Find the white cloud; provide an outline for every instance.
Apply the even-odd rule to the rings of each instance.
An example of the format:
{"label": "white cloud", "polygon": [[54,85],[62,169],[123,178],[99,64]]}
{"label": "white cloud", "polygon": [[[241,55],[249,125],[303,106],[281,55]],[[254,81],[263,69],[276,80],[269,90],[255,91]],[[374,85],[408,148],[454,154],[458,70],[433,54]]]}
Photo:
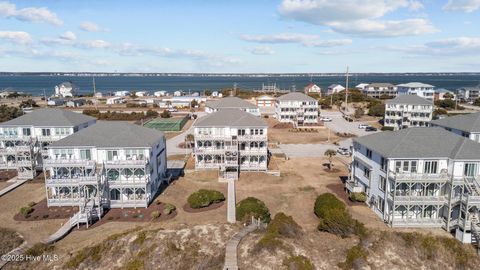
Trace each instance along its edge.
{"label": "white cloud", "polygon": [[21,31],[0,31],[0,39],[14,43],[21,44],[29,44],[33,41],[29,33]]}
{"label": "white cloud", "polygon": [[104,28],[103,28],[92,22],[85,21],[80,24],[80,29],[81,29],[88,32],[103,32],[108,30]]}
{"label": "white cloud", "polygon": [[480,0],[449,0],[445,6],[444,5],[443,10],[450,11],[457,11],[472,12],[480,8]]}
{"label": "white cloud", "polygon": [[352,40],[350,39],[334,39],[332,40],[325,40],[313,41],[304,43],[305,46],[314,47],[334,47],[348,45],[352,43]]}
{"label": "white cloud", "polygon": [[337,32],[350,34],[359,36],[376,37],[386,37],[416,35],[436,32],[437,30],[428,20],[424,19],[386,20],[381,20],[385,15],[392,12],[403,8],[413,11],[417,11],[423,8],[423,4],[416,0],[338,0],[334,1],[324,0],[283,0],[279,8],[280,15],[286,18],[318,25],[328,26],[333,30]]}
{"label": "white cloud", "polygon": [[393,46],[387,47],[387,49],[406,53],[416,55],[425,55],[436,56],[440,55],[445,56],[454,56],[456,57],[466,55],[473,55],[478,56],[480,49],[480,37],[455,37],[446,39],[428,42],[424,44],[417,45],[403,46]]}
{"label": "white cloud", "polygon": [[9,2],[0,2],[0,16],[8,18],[14,18],[22,21],[37,22],[43,22],[48,23],[59,26],[63,25],[63,21],[58,18],[57,15],[45,7],[28,7],[20,9],[17,9],[15,5]]}
{"label": "white cloud", "polygon": [[240,38],[245,41],[261,43],[273,44],[290,43],[297,43],[307,47],[331,47],[347,45],[352,43],[352,40],[348,39],[324,40],[320,40],[320,36],[316,35],[303,34],[293,33],[279,33],[281,34],[265,35],[241,35]]}
{"label": "white cloud", "polygon": [[426,34],[438,32],[438,29],[433,26],[428,20],[422,19],[409,19],[396,21],[391,20],[387,21],[373,20],[361,20],[347,23],[339,22],[334,22],[329,24],[334,31],[347,34],[366,37],[391,37],[406,36]]}
{"label": "white cloud", "polygon": [[271,48],[267,46],[259,46],[255,47],[246,49],[251,53],[255,55],[271,55],[275,53],[275,51]]}
{"label": "white cloud", "polygon": [[69,41],[73,41],[77,39],[76,35],[72,32],[70,31],[68,31],[58,37],[61,39],[67,40]]}
{"label": "white cloud", "polygon": [[107,48],[111,46],[109,42],[102,40],[86,40],[88,41],[84,41],[76,43],[75,45],[78,47],[90,49],[103,49]]}

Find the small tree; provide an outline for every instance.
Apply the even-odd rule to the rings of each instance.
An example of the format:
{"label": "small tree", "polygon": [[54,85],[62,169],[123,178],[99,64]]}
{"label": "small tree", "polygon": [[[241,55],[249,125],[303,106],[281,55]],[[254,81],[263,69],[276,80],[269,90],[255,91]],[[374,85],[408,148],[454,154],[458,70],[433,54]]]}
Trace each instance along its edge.
{"label": "small tree", "polygon": [[194,108],[199,105],[198,104],[198,103],[194,98],[191,102],[191,107]]}
{"label": "small tree", "polygon": [[29,100],[24,101],[23,100],[19,106],[21,108],[35,107],[39,107],[36,102],[32,99],[27,99]]}
{"label": "small tree", "polygon": [[171,113],[167,110],[164,110],[161,114],[161,118],[169,118],[171,117]]}
{"label": "small tree", "polygon": [[186,136],[186,140],[190,146],[192,146],[194,141],[194,135],[192,134],[187,134]]}
{"label": "small tree", "polygon": [[480,106],[480,98],[479,98],[475,99],[475,101],[473,103],[473,105],[478,106]]}
{"label": "small tree", "polygon": [[363,109],[359,107],[360,108],[356,108],[355,112],[354,117],[357,119],[361,118],[364,114],[364,110]]}
{"label": "small tree", "polygon": [[329,162],[329,170],[331,170],[332,166],[332,160],[335,155],[336,155],[336,151],[332,149],[329,149],[325,151],[324,155],[327,156],[328,156]]}

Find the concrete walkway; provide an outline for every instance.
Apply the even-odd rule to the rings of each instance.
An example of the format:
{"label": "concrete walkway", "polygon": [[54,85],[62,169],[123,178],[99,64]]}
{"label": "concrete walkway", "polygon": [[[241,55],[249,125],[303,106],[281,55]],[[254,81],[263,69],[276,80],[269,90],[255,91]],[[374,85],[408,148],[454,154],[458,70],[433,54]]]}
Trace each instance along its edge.
{"label": "concrete walkway", "polygon": [[235,180],[228,180],[228,187],[227,206],[227,221],[230,223],[235,223],[236,221],[236,207],[235,188]]}
{"label": "concrete walkway", "polygon": [[257,224],[253,223],[248,226],[243,228],[240,232],[236,233],[227,243],[226,248],[224,270],[238,270],[237,248],[243,237],[256,230],[258,226]]}
{"label": "concrete walkway", "polygon": [[27,182],[29,180],[15,180],[15,183],[12,184],[8,186],[1,190],[0,191],[0,197],[6,194]]}

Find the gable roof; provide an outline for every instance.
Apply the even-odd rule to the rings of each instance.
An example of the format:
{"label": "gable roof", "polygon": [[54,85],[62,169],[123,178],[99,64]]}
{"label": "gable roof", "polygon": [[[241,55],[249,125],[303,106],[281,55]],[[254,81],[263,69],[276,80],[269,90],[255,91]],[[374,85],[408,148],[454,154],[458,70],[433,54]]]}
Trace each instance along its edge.
{"label": "gable roof", "polygon": [[441,119],[435,120],[430,123],[439,126],[455,129],[467,132],[480,133],[480,112],[474,113],[464,115],[460,115],[448,117]]}
{"label": "gable roof", "polygon": [[42,126],[46,127],[50,126],[67,127],[77,126],[91,121],[96,119],[96,118],[79,113],[74,112],[66,110],[51,108],[44,108],[42,109],[37,109],[30,113],[23,115],[19,117],[0,124],[0,126]]}
{"label": "gable roof", "polygon": [[199,119],[195,122],[194,127],[268,127],[267,123],[261,118],[253,115],[242,110],[234,109],[222,109],[218,111],[207,115]]}
{"label": "gable roof", "polygon": [[221,99],[213,101],[207,101],[205,106],[216,109],[225,108],[252,108],[254,109],[258,107],[249,102],[237,97],[225,97]]}
{"label": "gable roof", "polygon": [[344,88],[342,85],[338,84],[330,84],[332,85],[328,86],[328,88],[334,88],[340,86],[338,87]]}
{"label": "gable roof", "polygon": [[366,86],[369,87],[394,87],[396,86],[390,83],[372,83]]}
{"label": "gable roof", "polygon": [[56,148],[63,147],[73,147],[77,146],[81,147],[85,146],[104,147],[151,147],[155,145],[164,138],[163,132],[122,121],[98,121],[97,123],[60,140],[52,143],[48,147]]}
{"label": "gable roof", "polygon": [[431,88],[435,87],[433,85],[417,82],[409,82],[411,83],[399,84],[398,83],[397,87],[401,87],[418,88]]}
{"label": "gable roof", "polygon": [[313,98],[300,92],[292,92],[281,96],[276,99],[279,101],[315,101],[317,100]]}
{"label": "gable roof", "polygon": [[437,127],[414,127],[392,132],[382,132],[357,138],[353,141],[359,143],[387,158],[443,158],[480,160],[480,144],[466,138],[447,131],[445,129]]}
{"label": "gable roof", "polygon": [[416,95],[400,95],[391,100],[388,100],[384,103],[389,104],[399,104],[418,105],[433,105],[433,102],[425,99]]}

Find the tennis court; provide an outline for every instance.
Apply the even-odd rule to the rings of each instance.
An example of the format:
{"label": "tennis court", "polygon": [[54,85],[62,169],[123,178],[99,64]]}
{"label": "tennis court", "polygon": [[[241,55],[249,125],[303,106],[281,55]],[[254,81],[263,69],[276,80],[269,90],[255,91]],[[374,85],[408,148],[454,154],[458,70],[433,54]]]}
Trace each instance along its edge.
{"label": "tennis court", "polygon": [[150,120],[143,125],[148,128],[152,128],[161,131],[181,131],[183,127],[187,122],[188,120],[188,116],[184,116],[186,117],[170,118],[157,118]]}

